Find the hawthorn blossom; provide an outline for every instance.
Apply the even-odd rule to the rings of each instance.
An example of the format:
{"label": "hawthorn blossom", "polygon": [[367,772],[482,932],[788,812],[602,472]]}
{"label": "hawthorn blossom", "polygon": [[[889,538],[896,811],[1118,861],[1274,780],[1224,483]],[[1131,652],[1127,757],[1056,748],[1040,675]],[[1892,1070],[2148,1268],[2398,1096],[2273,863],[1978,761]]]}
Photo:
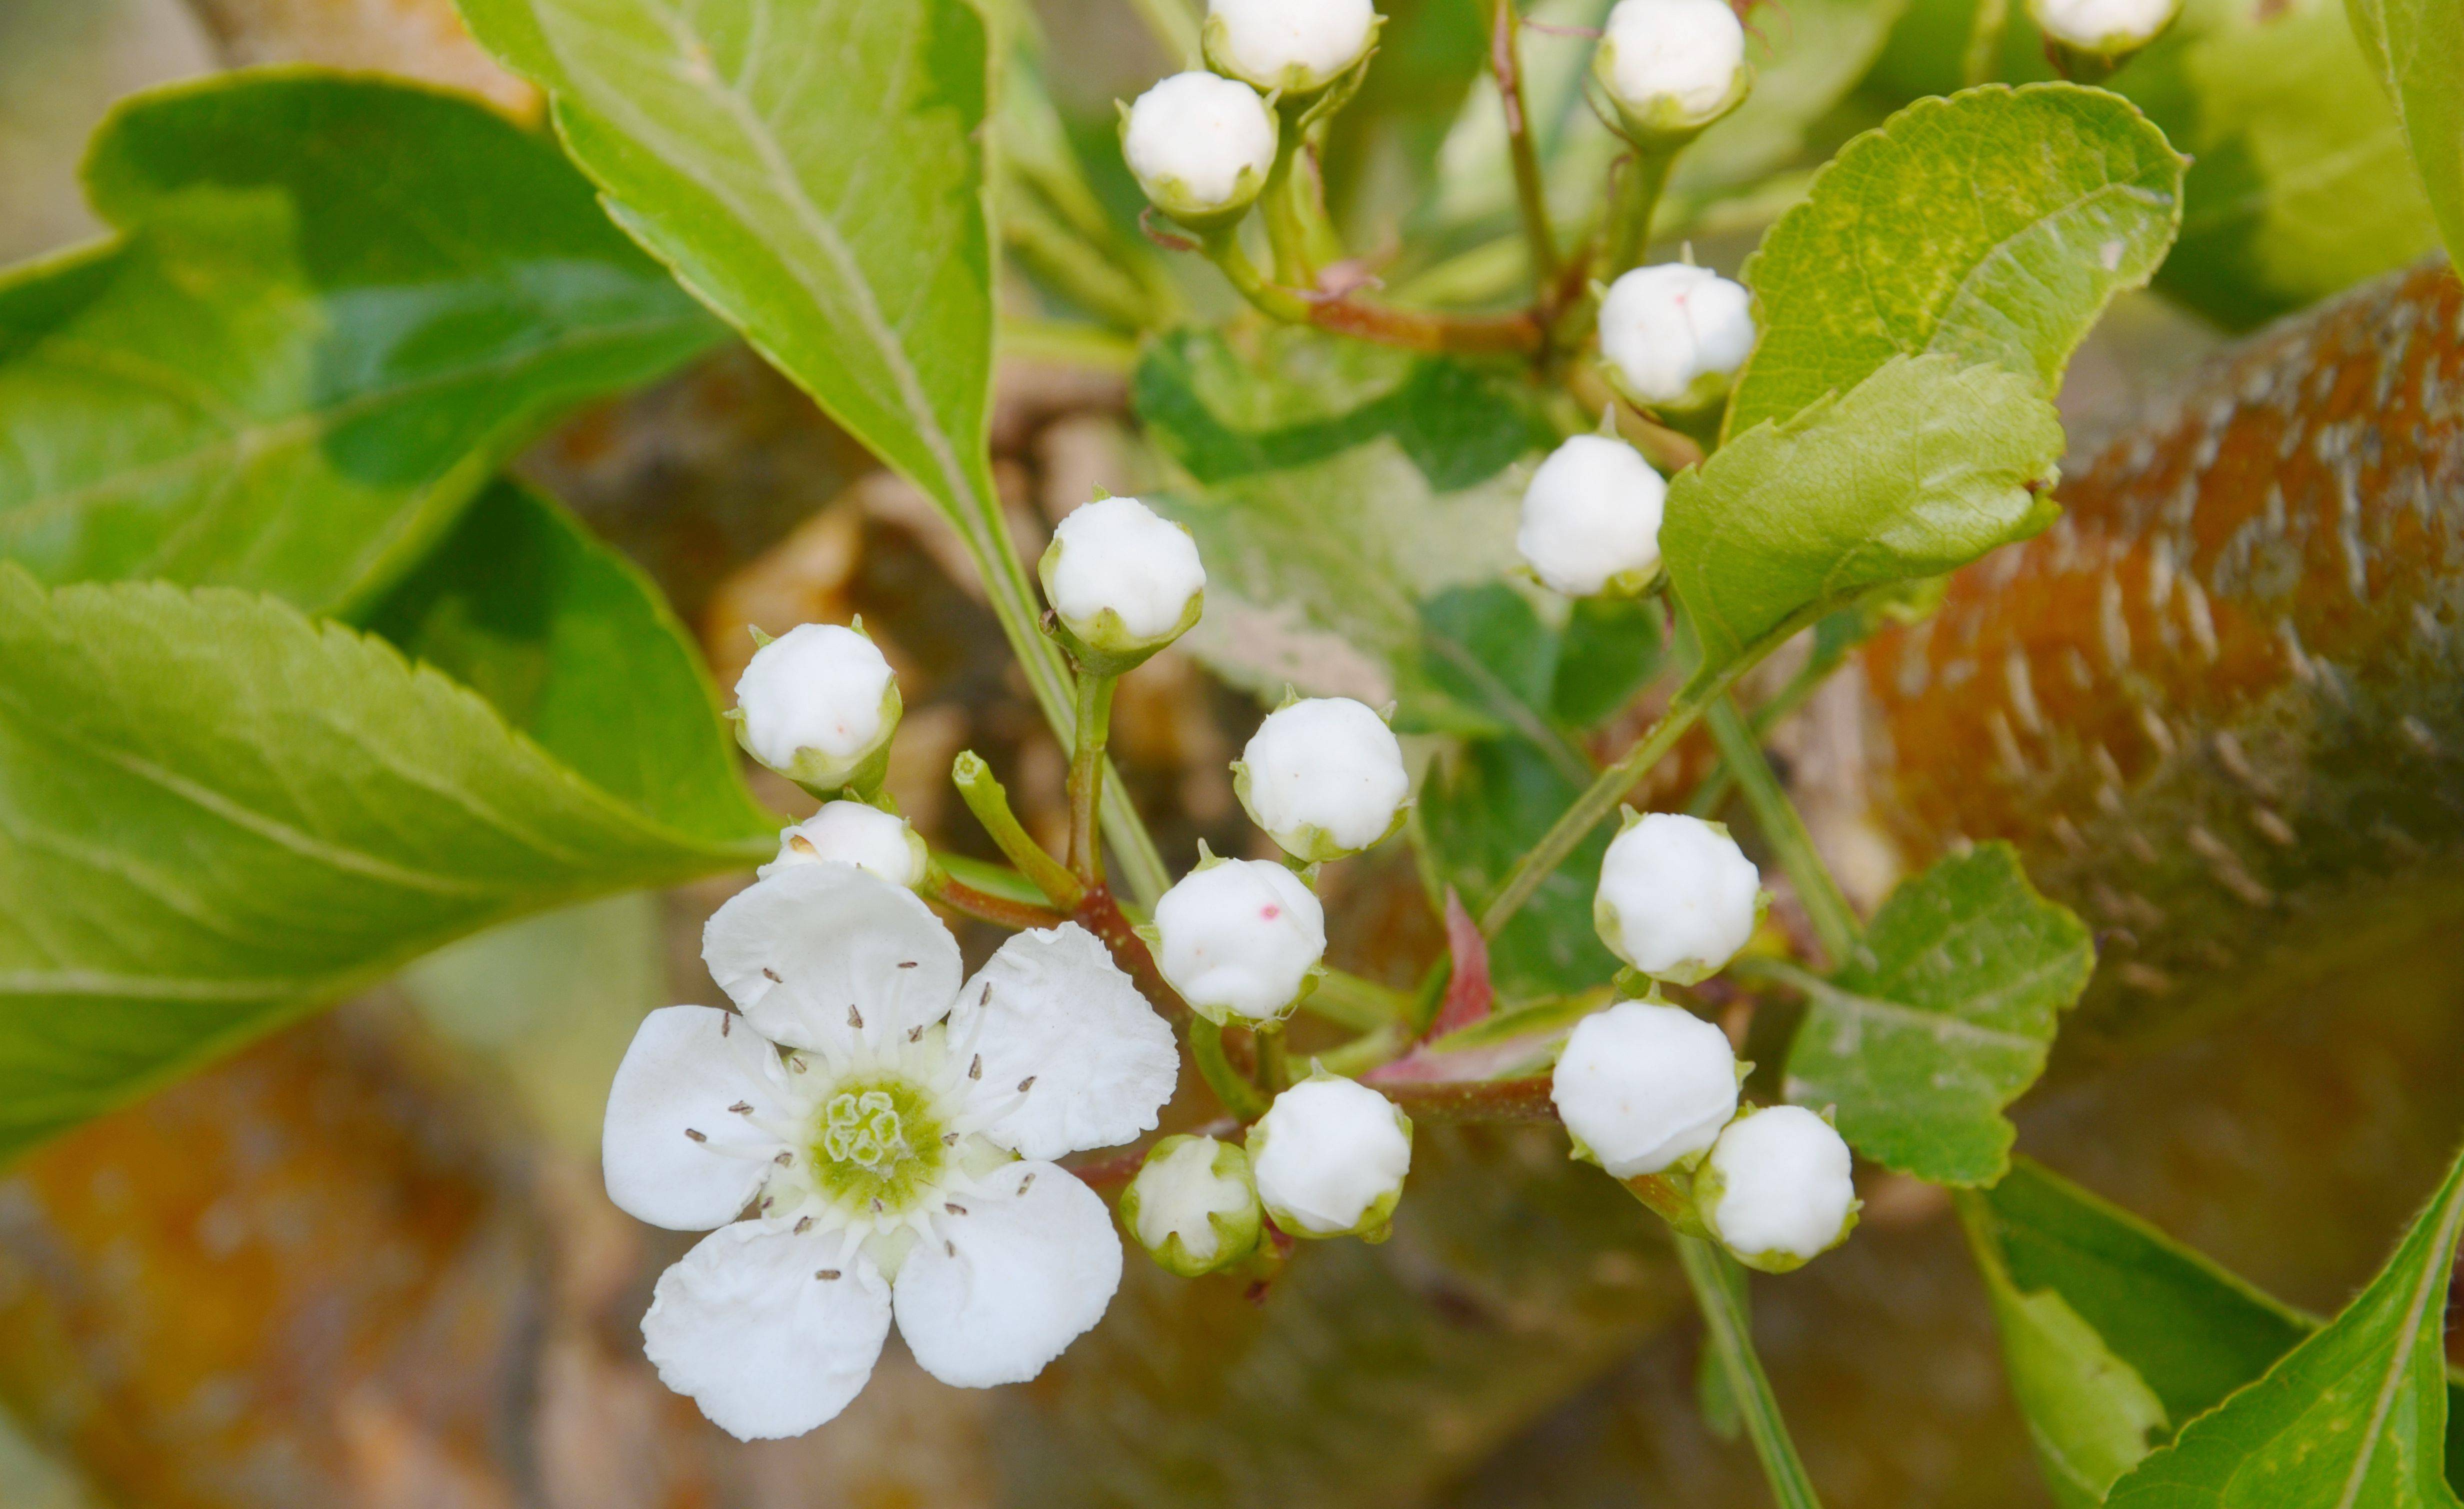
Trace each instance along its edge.
{"label": "hawthorn blossom", "polygon": [[1073,925],[1014,935],[962,989],[958,946],[915,894],[842,862],[783,866],[729,901],[707,926],[703,959],[741,1014],[687,1004],[655,1011],[643,1023],[610,1088],[603,1161],[609,1197],[638,1219],[678,1231],[717,1228],[661,1277],[643,1324],[647,1352],[664,1382],[739,1439],[799,1435],[837,1416],[868,1380],[893,1317],[917,1363],[945,1384],[980,1388],[1030,1379],[1102,1316],[1119,1281],[1123,1253],[1102,1198],[1052,1160],[1071,1150],[1121,1144],[1153,1127],[1178,1072],[1172,1034],[1091,934]]}

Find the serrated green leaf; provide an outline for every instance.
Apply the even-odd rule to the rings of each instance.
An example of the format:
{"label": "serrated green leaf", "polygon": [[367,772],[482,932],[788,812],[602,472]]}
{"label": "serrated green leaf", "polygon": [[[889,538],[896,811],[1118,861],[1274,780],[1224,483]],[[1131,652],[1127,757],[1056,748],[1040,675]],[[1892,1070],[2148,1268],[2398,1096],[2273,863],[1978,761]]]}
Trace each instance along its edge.
{"label": "serrated green leaf", "polygon": [[751,800],[699,655],[651,582],[555,504],[517,484],[498,482],[419,568],[361,617],[361,624],[484,696],[512,724],[578,774],[634,809],[680,832],[725,836],[759,834],[776,820]]}
{"label": "serrated green leaf", "polygon": [[310,621],[274,600],[225,590],[134,584],[44,589],[16,568],[0,566],[0,1155],[95,1114],[460,934],[566,901],[666,883],[767,857],[767,834],[676,829],[636,811],[560,764],[480,698],[371,636]]}
{"label": "serrated green leaf", "polygon": [[2352,28],[2391,101],[2453,261],[2464,247],[2464,10],[2449,0],[2345,0]]}
{"label": "serrated green leaf", "polygon": [[2094,951],[2083,923],[2030,886],[2013,849],[1996,842],[1947,859],[1897,888],[1876,914],[1855,956],[1827,982],[1806,981],[1811,1005],[1788,1058],[1788,1099],[1836,1109],[1838,1130],[1859,1152],[1895,1170],[1946,1185],[1990,1185],[2005,1171],[2014,1130],[2001,1111],[2041,1073],[2060,1011],[2075,1001],[2094,968]]}
{"label": "serrated green leaf", "polygon": [[602,186],[617,220],[874,452],[934,497],[988,559],[1000,526],[985,441],[992,358],[992,252],[982,189],[988,53],[983,20],[965,0],[714,0],[685,8],[661,0],[457,0],[474,34],[506,64],[550,92],[556,123],[575,160]]}
{"label": "serrated green leaf", "polygon": [[103,123],[85,170],[94,208],[121,232],[106,245],[19,271],[0,285],[0,554],[50,581],[146,577],[265,589],[314,610],[365,599],[416,560],[517,447],[561,405],[648,380],[706,346],[724,332],[604,219],[585,182],[552,148],[474,100],[375,77],[275,69],[228,75],[139,97]]}
{"label": "serrated green leaf", "polygon": [[2102,91],[2050,83],[2015,89],[1996,85],[1917,102],[1847,145],[1815,178],[1807,199],[1776,223],[1742,273],[1753,291],[1759,343],[1738,382],[1726,425],[1732,435],[1797,413],[1827,392],[1846,392],[1896,355],[1940,354],[2033,377],[2051,395],[2076,344],[2117,292],[2144,285],[2164,257],[2180,219],[2183,161],[2129,101]]}
{"label": "serrated green leaf", "polygon": [[2185,209],[2179,242],[2155,281],[2165,295],[2233,329],[2251,328],[2418,258],[2436,244],[2436,229],[2406,153],[2404,136],[2338,6],[2305,0],[2163,38],[2112,78],[2110,86],[2133,98],[2192,161],[2184,187]]}
{"label": "serrated green leaf", "polygon": [[2277,1361],[2263,1377],[2184,1427],[2171,1443],[2152,1453],[2115,1485],[2106,1501],[2116,1509],[2260,1509],[2316,1505],[2345,1509],[2454,1509],[2460,1500],[2445,1477],[2444,1455],[2450,1393],[2444,1365],[2445,1319],[2460,1228],[2464,1230],[2464,1157],[2459,1159],[2386,1267],[2336,1319]]}
{"label": "serrated green leaf", "polygon": [[1702,642],[1705,667],[1715,669],[1879,586],[1948,572],[2002,544],[2038,533],[2054,514],[2038,493],[2051,483],[2063,440],[2057,417],[2033,378],[1928,355],[1892,358],[1842,396],[1817,400],[1784,423],[1750,428],[1672,481],[1660,540],[1673,586]]}

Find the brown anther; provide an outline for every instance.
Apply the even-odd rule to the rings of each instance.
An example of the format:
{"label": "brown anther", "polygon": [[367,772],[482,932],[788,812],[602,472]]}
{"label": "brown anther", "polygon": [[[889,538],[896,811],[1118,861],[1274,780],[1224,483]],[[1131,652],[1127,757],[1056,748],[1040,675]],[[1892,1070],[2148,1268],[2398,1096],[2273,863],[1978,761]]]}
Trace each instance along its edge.
{"label": "brown anther", "polygon": [[958,1140],[960,1134],[955,1131],[944,1133],[941,1139],[946,1146],[955,1146]]}
{"label": "brown anther", "polygon": [[814,1224],[814,1218],[808,1215],[800,1218],[793,1229],[793,1233],[800,1236],[808,1232]]}
{"label": "brown anther", "polygon": [[873,1214],[882,1214],[885,1208],[881,1200],[877,1196],[870,1201],[870,1207]]}
{"label": "brown anther", "polygon": [[1017,1088],[1020,1093],[1024,1093],[1030,1090],[1032,1085],[1035,1082],[1036,1076],[1030,1075],[1021,1081]]}
{"label": "brown anther", "polygon": [[980,1055],[977,1054],[973,1059],[967,1077],[972,1081],[980,1081],[982,1066]]}
{"label": "brown anther", "polygon": [[791,1070],[796,1073],[802,1074],[808,1071],[808,1065],[805,1060],[799,1056],[791,1056],[788,1061]]}
{"label": "brown anther", "polygon": [[1024,1175],[1019,1190],[1019,1195],[1023,1196],[1031,1186],[1036,1176],[1034,1172],[1030,1171]]}
{"label": "brown anther", "polygon": [[724,1013],[722,1017],[721,1030],[723,1039],[732,1033],[733,1013]]}
{"label": "brown anther", "polygon": [[919,1040],[924,1028],[920,1025],[912,1029],[908,1035],[908,1040],[913,1043]]}
{"label": "brown anther", "polygon": [[841,1277],[841,1271],[837,1269],[821,1269],[816,1272],[816,1279],[825,1281],[835,1281]]}
{"label": "brown anther", "polygon": [[783,980],[774,970],[765,966],[760,971],[761,974],[773,983],[783,984]]}
{"label": "brown anther", "polygon": [[851,1028],[862,1030],[864,1026],[863,1019],[856,1006],[851,1003],[848,1009],[847,1017],[848,1024]]}
{"label": "brown anther", "polygon": [[920,961],[901,961],[896,967],[903,970],[913,969],[919,967]]}
{"label": "brown anther", "polygon": [[750,1114],[754,1108],[751,1103],[739,1100],[729,1107],[730,1112],[739,1114]]}
{"label": "brown anther", "polygon": [[953,1202],[945,1202],[945,1211],[949,1214],[958,1215],[966,1214],[967,1211],[964,1207]]}
{"label": "brown anther", "polygon": [[803,834],[793,834],[788,840],[788,845],[793,851],[819,859],[818,850]]}
{"label": "brown anther", "polygon": [[945,1238],[945,1254],[953,1259],[956,1256],[955,1242]]}
{"label": "brown anther", "polygon": [[708,1138],[704,1133],[696,1129],[689,1127],[684,1130],[687,1137],[697,1144],[707,1144]]}
{"label": "brown anther", "polygon": [[791,1151],[782,1150],[773,1159],[776,1164],[782,1167],[793,1166],[793,1155]]}

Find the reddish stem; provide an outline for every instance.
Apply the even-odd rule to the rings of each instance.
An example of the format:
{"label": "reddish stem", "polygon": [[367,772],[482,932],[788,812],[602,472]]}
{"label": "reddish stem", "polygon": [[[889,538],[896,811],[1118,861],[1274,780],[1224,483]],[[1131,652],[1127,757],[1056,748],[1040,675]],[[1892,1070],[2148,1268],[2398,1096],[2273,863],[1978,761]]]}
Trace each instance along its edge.
{"label": "reddish stem", "polygon": [[932,892],[934,899],[970,916],[1019,931],[1054,927],[1068,919],[1059,912],[1045,908],[986,893],[943,875],[937,878]]}
{"label": "reddish stem", "polygon": [[1416,1120],[1439,1123],[1483,1123],[1486,1122],[1554,1123],[1559,1117],[1551,1097],[1551,1080],[1547,1075],[1515,1079],[1485,1081],[1427,1081],[1381,1083],[1374,1085]]}

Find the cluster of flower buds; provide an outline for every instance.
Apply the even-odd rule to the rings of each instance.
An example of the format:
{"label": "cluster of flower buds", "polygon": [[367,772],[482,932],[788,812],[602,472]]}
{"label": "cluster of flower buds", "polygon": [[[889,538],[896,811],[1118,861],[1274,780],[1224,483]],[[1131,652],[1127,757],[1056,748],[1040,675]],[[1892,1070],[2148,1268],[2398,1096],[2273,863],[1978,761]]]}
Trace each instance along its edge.
{"label": "cluster of flower buds", "polygon": [[1140,187],[1157,208],[1188,228],[1203,232],[1231,225],[1254,203],[1273,171],[1284,131],[1276,106],[1314,98],[1360,65],[1374,48],[1382,21],[1368,0],[1211,0],[1202,38],[1211,71],[1196,70],[1166,77],[1121,110],[1123,153]]}
{"label": "cluster of flower buds", "polygon": [[1682,144],[1739,106],[1750,87],[1743,26],[1726,0],[1621,0],[1611,12],[1595,61],[1595,77],[1617,113],[1624,133],[1639,146],[1664,151]]}

